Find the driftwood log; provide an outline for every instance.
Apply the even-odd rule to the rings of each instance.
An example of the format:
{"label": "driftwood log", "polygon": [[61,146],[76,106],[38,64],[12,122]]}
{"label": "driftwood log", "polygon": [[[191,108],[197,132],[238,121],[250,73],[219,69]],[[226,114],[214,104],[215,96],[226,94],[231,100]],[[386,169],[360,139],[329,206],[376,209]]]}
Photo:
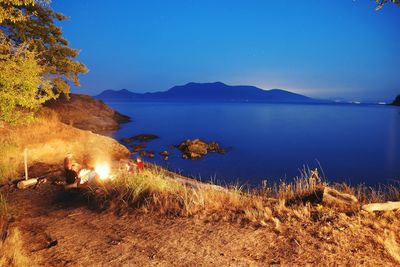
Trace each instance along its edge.
{"label": "driftwood log", "polygon": [[392,202],[380,203],[375,203],[367,204],[362,206],[362,209],[368,212],[381,211],[389,211],[393,210],[400,209],[400,201],[396,202]]}
{"label": "driftwood log", "polygon": [[352,195],[344,193],[342,193],[334,189],[329,187],[325,187],[323,191],[322,203],[327,206],[336,207],[344,211],[348,211],[353,210],[357,208],[359,208],[359,203],[356,197]]}

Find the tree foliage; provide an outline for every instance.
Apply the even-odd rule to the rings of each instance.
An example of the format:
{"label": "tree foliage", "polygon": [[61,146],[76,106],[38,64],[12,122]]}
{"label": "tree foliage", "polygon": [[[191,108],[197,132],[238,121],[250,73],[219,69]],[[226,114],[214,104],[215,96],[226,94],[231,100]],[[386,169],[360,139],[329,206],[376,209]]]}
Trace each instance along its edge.
{"label": "tree foliage", "polygon": [[22,21],[22,20],[26,19],[20,7],[24,6],[33,5],[35,4],[35,0],[0,0],[0,23],[2,23],[7,20],[11,21],[12,22]]}
{"label": "tree foliage", "polygon": [[[62,21],[67,19],[63,14],[53,11],[49,4],[49,0],[0,0],[0,120],[13,121],[25,114],[20,108],[29,109],[28,115],[49,98],[55,98],[62,94],[68,96],[71,82],[79,86],[79,75],[87,72],[86,66],[76,60],[79,51],[69,47],[68,41],[64,38],[60,27],[55,24],[56,21]],[[13,113],[13,110],[20,110],[20,112]]]}
{"label": "tree foliage", "polygon": [[23,122],[31,120],[35,111],[46,101],[56,96],[51,87],[50,82],[43,77],[43,67],[39,65],[35,58],[36,54],[28,49],[26,45],[15,46],[11,43],[3,40],[0,46],[0,121],[12,122]]}
{"label": "tree foliage", "polygon": [[61,93],[68,94],[70,89],[69,82],[73,82],[75,85],[79,85],[79,75],[87,72],[86,66],[74,59],[79,55],[79,51],[68,46],[68,41],[63,37],[61,28],[55,25],[55,21],[64,21],[66,18],[63,14],[53,11],[47,3],[42,1],[41,2],[35,1],[32,5],[31,0],[0,0],[9,4],[0,4],[4,7],[12,6],[13,10],[20,11],[15,14],[22,14],[22,19],[6,19],[1,23],[0,30],[11,40],[17,45],[27,44],[29,49],[36,53],[39,64],[44,67],[44,73],[51,83],[56,93]]}
{"label": "tree foliage", "polygon": [[375,0],[375,2],[379,5],[376,8],[376,10],[380,10],[383,6],[389,2],[393,3],[397,5],[400,5],[400,0]]}

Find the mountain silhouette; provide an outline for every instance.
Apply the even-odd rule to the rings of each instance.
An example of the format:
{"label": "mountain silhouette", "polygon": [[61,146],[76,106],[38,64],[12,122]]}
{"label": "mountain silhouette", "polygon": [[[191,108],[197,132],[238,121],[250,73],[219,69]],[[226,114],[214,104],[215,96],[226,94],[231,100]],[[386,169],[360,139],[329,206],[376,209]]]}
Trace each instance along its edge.
{"label": "mountain silhouette", "polygon": [[202,101],[252,102],[272,102],[295,103],[303,103],[316,102],[316,100],[306,96],[279,89],[264,90],[253,86],[233,86],[227,85],[221,82],[209,83],[194,83],[192,82],[185,85],[175,86],[166,91],[150,93],[135,93],[125,89],[119,90],[106,90],[95,97],[107,101],[135,101],[139,100],[158,101],[166,101],[170,100],[177,101],[181,100]]}

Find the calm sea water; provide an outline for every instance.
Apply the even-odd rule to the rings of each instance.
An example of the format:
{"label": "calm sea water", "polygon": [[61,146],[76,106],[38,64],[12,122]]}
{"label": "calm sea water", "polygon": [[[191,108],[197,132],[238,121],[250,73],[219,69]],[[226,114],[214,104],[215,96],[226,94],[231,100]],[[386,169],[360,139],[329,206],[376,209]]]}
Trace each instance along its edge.
{"label": "calm sea water", "polygon": [[[148,143],[148,149],[158,152],[168,149],[171,153],[169,160],[165,162],[159,154],[153,159],[145,159],[176,171],[205,180],[215,180],[228,183],[237,182],[259,185],[262,180],[278,181],[282,179],[289,181],[294,177],[299,175],[299,170],[305,167],[322,169],[328,181],[344,181],[352,184],[365,183],[371,185],[396,181],[400,180],[400,108],[387,106],[271,104],[229,103],[185,103],[132,102],[128,103],[107,103],[121,113],[128,115],[134,120],[130,123],[125,124],[113,136],[118,139],[144,133],[158,134],[161,138]],[[183,160],[178,150],[167,148],[172,144],[178,144],[185,139],[201,138],[207,141],[218,141],[227,151],[227,155],[211,154],[200,160]]]}

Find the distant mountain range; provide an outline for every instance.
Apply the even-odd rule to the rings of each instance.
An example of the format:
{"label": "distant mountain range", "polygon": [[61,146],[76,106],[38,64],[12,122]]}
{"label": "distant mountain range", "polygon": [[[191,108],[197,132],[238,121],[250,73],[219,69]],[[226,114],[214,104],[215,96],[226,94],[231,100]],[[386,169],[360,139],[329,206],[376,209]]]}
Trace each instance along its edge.
{"label": "distant mountain range", "polygon": [[180,86],[175,86],[166,91],[150,93],[135,93],[125,89],[119,90],[106,90],[96,96],[96,98],[107,101],[178,101],[182,100],[197,101],[210,101],[233,102],[264,102],[287,103],[302,103],[321,102],[306,96],[279,89],[264,90],[253,86],[230,86],[220,82],[210,83],[192,83]]}

